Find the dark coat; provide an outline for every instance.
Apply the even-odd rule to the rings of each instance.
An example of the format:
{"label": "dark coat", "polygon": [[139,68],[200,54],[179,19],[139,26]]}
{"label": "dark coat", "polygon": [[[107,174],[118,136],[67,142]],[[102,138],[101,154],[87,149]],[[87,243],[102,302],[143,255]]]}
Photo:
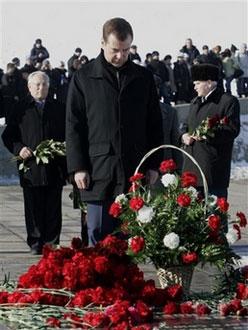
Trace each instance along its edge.
{"label": "dark coat", "polygon": [[[105,58],[101,53],[97,58],[75,73],[70,84],[67,103],[67,120],[66,137],[68,170],[70,174],[80,170],[88,170],[91,177],[91,184],[88,190],[82,191],[82,199],[86,201],[94,201],[112,198],[126,189],[128,177],[132,175],[139,162],[146,152],[162,143],[162,122],[157,93],[152,75],[148,70],[129,61],[118,71],[121,83],[120,91],[115,80],[118,72],[114,70],[116,76],[110,75],[104,64]],[[150,158],[146,164],[151,168],[158,168],[159,162],[158,157]]]}
{"label": "dark coat", "polygon": [[[233,144],[234,140],[238,135],[240,130],[240,109],[238,99],[232,96],[224,93],[219,89],[214,90],[203,104],[198,96],[191,105],[188,119],[188,123],[184,127],[182,133],[191,132],[197,128],[205,118],[212,117],[217,114],[222,118],[227,116],[229,120],[228,124],[220,128],[216,133],[214,138],[209,138],[206,140],[200,141],[196,141],[191,145],[185,147],[185,150],[196,159],[207,179],[208,186],[212,188],[227,188],[229,185],[231,162]],[[199,172],[191,160],[185,158],[184,170],[196,172],[198,177],[198,185],[202,187],[202,180]]]}
{"label": "dark coat", "polygon": [[[168,104],[160,102],[160,106],[162,115],[163,127],[163,134],[164,138],[163,143],[172,145],[179,146],[179,138],[180,134],[179,129],[179,125],[177,113],[176,109],[174,108]],[[168,148],[164,150],[164,159],[168,159],[172,158],[176,161],[177,156],[178,152],[173,149]]]}
{"label": "dark coat", "polygon": [[190,102],[192,98],[191,97],[192,93],[191,92],[191,80],[189,70],[187,64],[183,62],[178,61],[174,63],[174,67],[173,69],[175,82],[177,90],[176,97],[176,101],[181,101]]}
{"label": "dark coat", "polygon": [[157,60],[153,60],[147,65],[147,69],[151,71],[154,75],[156,75],[161,79],[162,83],[164,82],[168,82],[169,80],[169,73],[166,66],[162,61]]}
{"label": "dark coat", "polygon": [[[23,101],[17,104],[8,124],[2,135],[2,139],[4,144],[10,152],[16,156],[18,156],[21,149],[25,146],[29,147],[31,150],[35,150],[38,144],[44,140],[49,139],[53,139],[61,142],[65,140],[65,110],[63,105],[59,104],[56,100],[46,101],[43,111],[38,111],[34,100],[30,96]],[[50,163],[45,165],[41,164],[37,165],[34,157],[28,159],[25,163],[30,169],[25,174],[23,171],[19,171],[21,186],[36,186],[57,185],[61,185],[65,184],[66,170],[66,166],[65,157],[58,157],[48,162]]]}
{"label": "dark coat", "polygon": [[185,53],[189,55],[189,62],[191,66],[193,64],[193,60],[199,56],[200,54],[199,50],[198,50],[193,44],[191,48],[187,48],[185,44],[180,51],[181,53]]}
{"label": "dark coat", "polygon": [[[30,59],[31,57],[32,62],[36,64],[37,62],[40,63],[44,60],[48,58],[49,58],[49,53],[45,47],[43,46],[42,45],[39,49],[35,44],[32,49],[30,55]],[[41,54],[41,56],[38,55]]]}
{"label": "dark coat", "polygon": [[71,78],[73,74],[76,70],[74,69],[73,64],[75,60],[80,58],[81,57],[75,54],[73,54],[70,58],[67,63],[68,69],[68,77]]}

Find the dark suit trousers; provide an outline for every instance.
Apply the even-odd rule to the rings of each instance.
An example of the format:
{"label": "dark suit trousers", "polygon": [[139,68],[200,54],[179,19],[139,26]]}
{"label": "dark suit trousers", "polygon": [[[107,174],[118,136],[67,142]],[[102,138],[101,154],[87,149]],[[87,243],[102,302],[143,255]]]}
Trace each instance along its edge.
{"label": "dark suit trousers", "polygon": [[43,187],[23,187],[24,201],[25,220],[26,224],[27,236],[27,242],[30,247],[38,244],[40,248],[46,243],[55,244],[59,244],[59,241],[62,224],[62,207],[61,203],[62,197],[62,186],[45,186]]}
{"label": "dark suit trousers", "polygon": [[99,241],[104,239],[107,235],[112,233],[116,229],[119,224],[118,220],[109,215],[109,209],[113,201],[98,201],[94,202],[87,202],[87,217],[88,239],[88,245],[93,246]]}

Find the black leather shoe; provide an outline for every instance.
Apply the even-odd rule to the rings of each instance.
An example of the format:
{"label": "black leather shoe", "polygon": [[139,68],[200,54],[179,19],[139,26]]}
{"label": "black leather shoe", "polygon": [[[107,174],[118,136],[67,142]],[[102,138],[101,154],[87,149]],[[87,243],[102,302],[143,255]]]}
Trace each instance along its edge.
{"label": "black leather shoe", "polygon": [[32,245],[30,249],[30,253],[33,255],[42,255],[42,246],[41,248],[39,244],[35,244],[33,245]]}

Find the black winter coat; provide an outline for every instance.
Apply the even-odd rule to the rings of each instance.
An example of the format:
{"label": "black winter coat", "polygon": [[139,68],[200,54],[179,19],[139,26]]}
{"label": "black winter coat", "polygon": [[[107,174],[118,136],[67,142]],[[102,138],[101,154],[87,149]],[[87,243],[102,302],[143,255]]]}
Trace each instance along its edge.
{"label": "black winter coat", "polygon": [[[26,146],[33,150],[44,140],[48,139],[52,139],[63,142],[65,139],[65,108],[55,100],[47,100],[43,110],[39,111],[36,106],[35,102],[30,96],[27,99],[17,104],[8,124],[2,135],[2,139],[4,144],[10,152],[16,156],[18,156],[21,149]],[[23,171],[19,171],[21,187],[30,186],[64,185],[67,173],[66,168],[66,162],[65,157],[58,157],[48,162],[50,163],[45,165],[41,164],[37,165],[34,157],[28,159],[25,163],[30,169],[25,174]]]}
{"label": "black winter coat", "polygon": [[[227,188],[229,185],[231,162],[233,144],[234,140],[238,135],[240,130],[240,109],[238,99],[232,96],[224,93],[219,88],[212,92],[204,103],[201,103],[201,98],[197,97],[191,105],[187,124],[185,124],[182,133],[195,130],[205,118],[212,117],[217,114],[222,118],[227,116],[229,120],[228,124],[220,128],[216,133],[214,138],[208,138],[207,140],[199,141],[195,141],[191,146],[185,146],[185,150],[196,159],[207,179],[208,186],[214,188]],[[197,173],[198,179],[198,185],[202,187],[202,180],[199,171],[189,158],[185,158],[183,170]]]}
{"label": "black winter coat", "polygon": [[180,51],[180,52],[185,53],[189,55],[189,62],[191,66],[193,64],[193,60],[199,56],[200,54],[199,50],[193,45],[192,46],[190,49],[185,46],[183,46],[181,50]]}
{"label": "black winter coat", "polygon": [[[148,70],[129,61],[120,70],[116,70],[105,61],[103,54],[100,54],[97,59],[91,62],[75,73],[70,84],[67,103],[67,113],[66,136],[68,170],[70,174],[80,170],[88,170],[91,177],[91,184],[88,190],[82,190],[82,200],[89,201],[105,200],[123,192],[127,187],[127,182],[145,153],[163,142],[162,129],[162,122],[157,93],[152,75]],[[160,158],[157,153],[157,157],[151,158],[145,163],[151,168],[158,168]],[[109,74],[108,67],[113,69],[113,75]]]}
{"label": "black winter coat", "polygon": [[[45,47],[43,46],[42,46],[39,48],[34,45],[31,51],[30,56],[31,60],[36,64],[38,61],[38,63],[42,63],[45,59],[49,58],[49,53]],[[41,54],[40,56],[38,55]]]}

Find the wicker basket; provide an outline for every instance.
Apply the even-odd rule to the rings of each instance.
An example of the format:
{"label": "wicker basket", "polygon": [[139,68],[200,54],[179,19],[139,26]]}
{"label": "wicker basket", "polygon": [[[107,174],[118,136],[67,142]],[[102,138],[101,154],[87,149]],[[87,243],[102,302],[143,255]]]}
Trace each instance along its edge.
{"label": "wicker basket", "polygon": [[[194,269],[192,266],[184,265],[186,266],[177,266],[169,267],[165,269],[160,267],[157,272],[158,277],[161,287],[164,288],[170,285],[176,284],[180,284],[186,294],[189,293],[192,278]],[[143,163],[147,158],[158,150],[163,149],[170,148],[175,149],[181,152],[189,158],[198,168],[202,178],[205,196],[205,213],[207,212],[208,192],[208,188],[206,179],[204,174],[201,168],[195,159],[189,154],[184,150],[172,145],[162,145],[156,148],[155,148],[150,151],[143,157],[135,171],[134,175],[135,174],[139,173],[139,169]]]}
{"label": "wicker basket", "polygon": [[188,294],[190,289],[191,282],[193,274],[194,268],[190,266],[173,266],[175,267],[170,267],[166,269],[162,268],[159,268],[157,272],[158,279],[161,287],[165,288],[168,286],[176,284],[180,284],[182,286],[184,293]]}

